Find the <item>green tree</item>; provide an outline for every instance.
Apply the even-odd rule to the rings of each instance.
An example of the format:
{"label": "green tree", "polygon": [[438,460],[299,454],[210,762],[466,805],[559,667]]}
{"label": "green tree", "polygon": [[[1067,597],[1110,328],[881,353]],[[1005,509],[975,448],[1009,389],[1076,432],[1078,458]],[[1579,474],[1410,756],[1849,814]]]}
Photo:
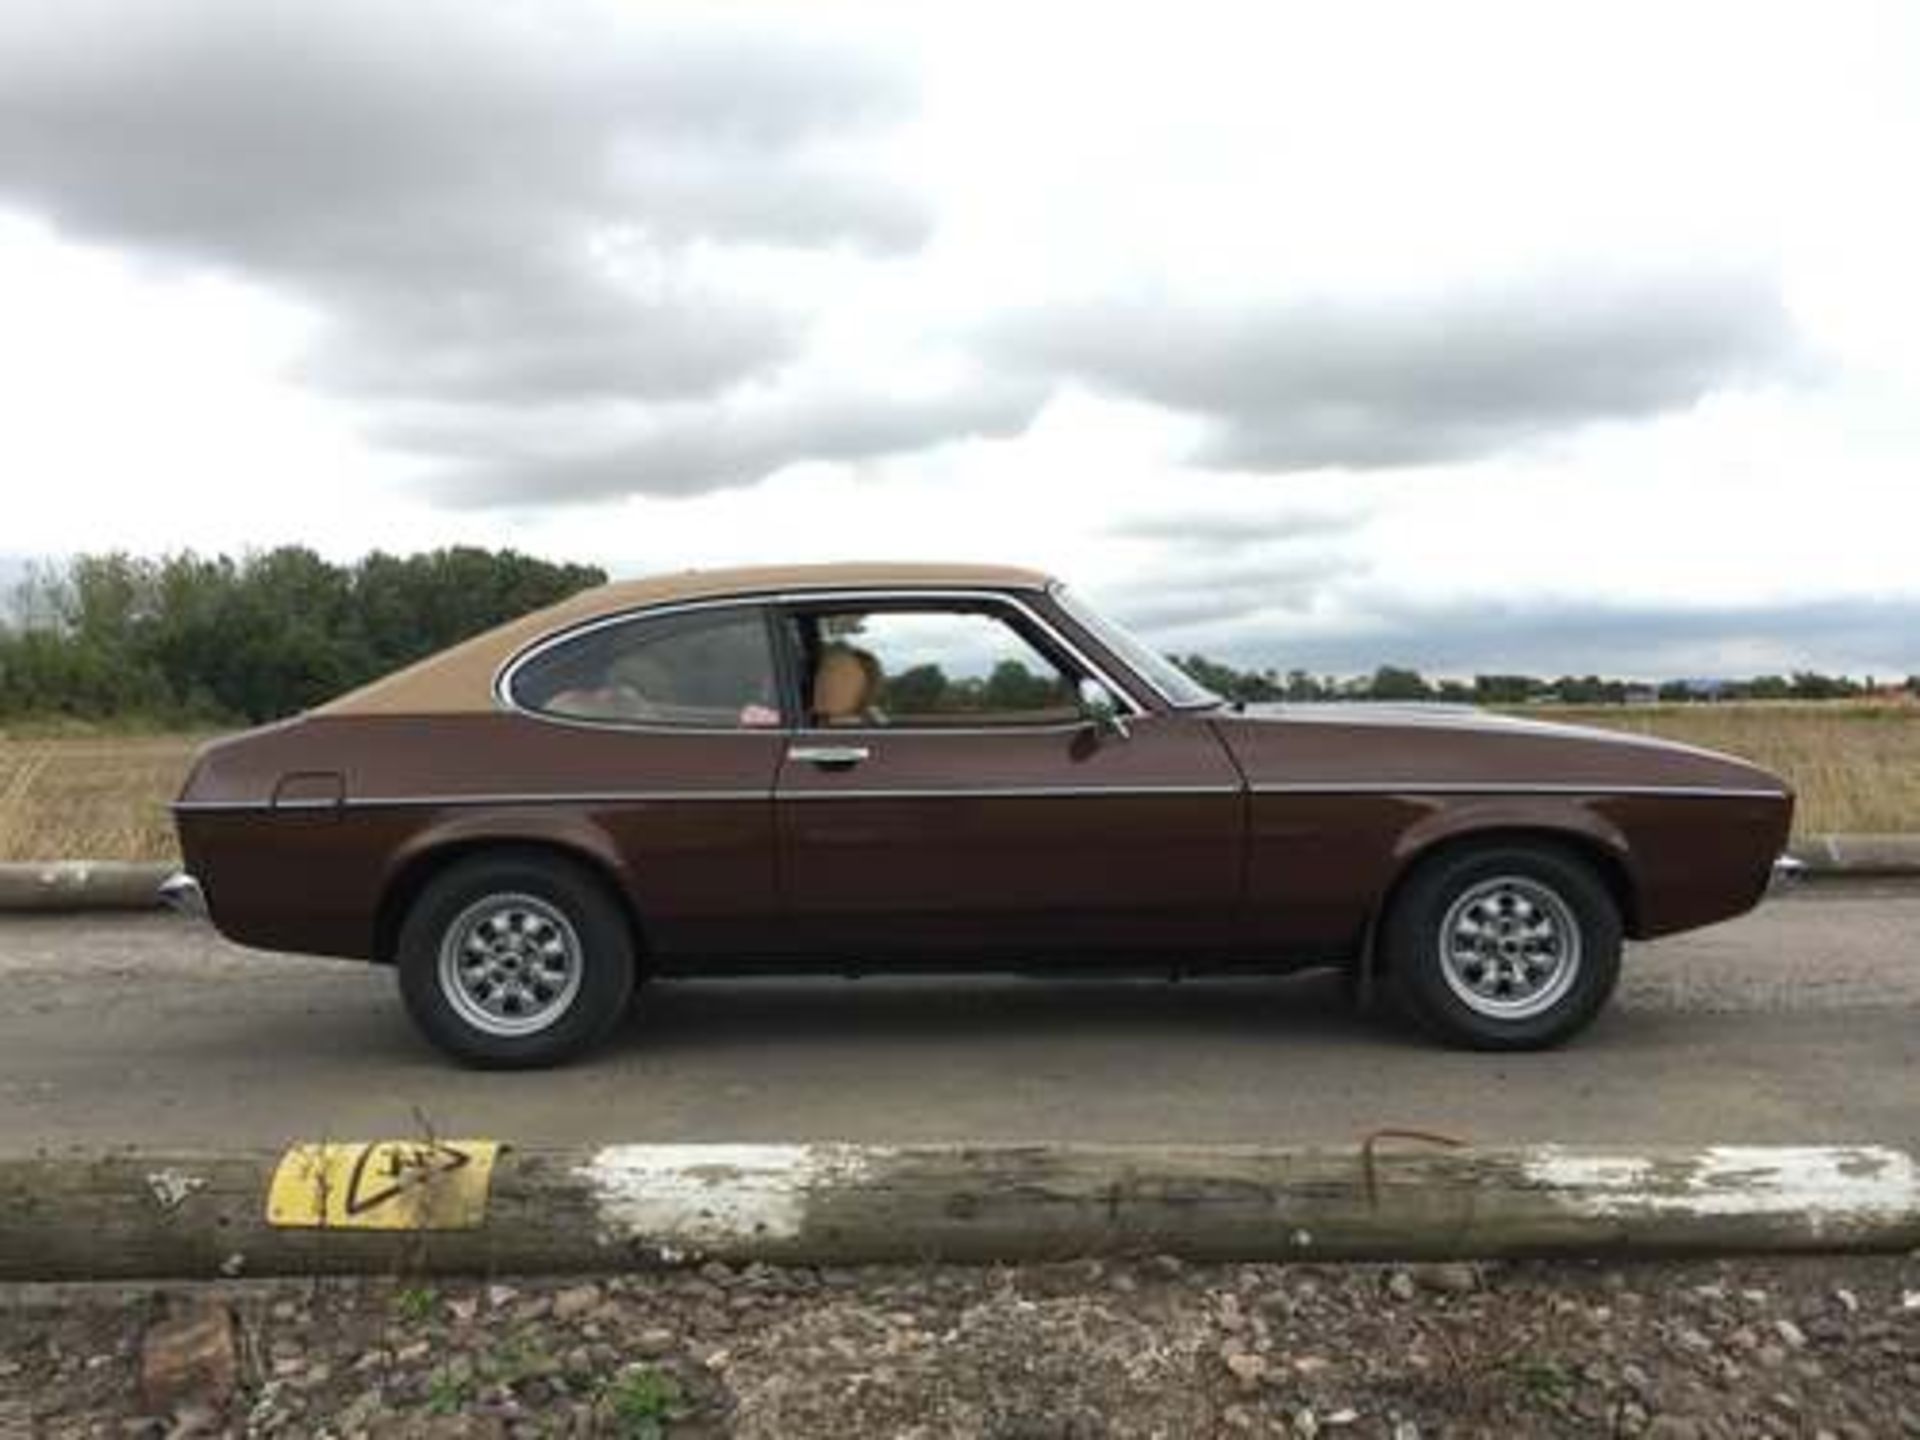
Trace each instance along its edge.
{"label": "green tree", "polygon": [[986,710],[1018,712],[1040,710],[1060,704],[1063,698],[1057,681],[1052,675],[1036,675],[1017,659],[1006,659],[996,663],[983,688],[983,702]]}
{"label": "green tree", "polygon": [[604,578],[593,568],[552,564],[509,551],[445,550],[402,558],[375,555],[351,567],[336,566],[305,547],[284,547],[235,559],[183,553],[150,560],[117,553],[78,556],[60,566],[34,568],[15,596],[13,624],[0,628],[0,714],[258,721],[285,715]]}
{"label": "green tree", "polygon": [[1296,668],[1288,672],[1283,687],[1283,698],[1292,702],[1304,702],[1319,701],[1327,698],[1330,687],[1324,686],[1307,671]]}
{"label": "green tree", "polygon": [[1524,704],[1543,692],[1545,688],[1541,681],[1532,676],[1505,674],[1486,674],[1474,676],[1474,696],[1479,703],[1487,705],[1507,705]]}
{"label": "green tree", "polygon": [[1285,698],[1286,688],[1273,671],[1240,670],[1230,665],[1196,653],[1182,657],[1169,657],[1197,681],[1226,699],[1251,703],[1268,702]]}
{"label": "green tree", "polygon": [[880,703],[883,709],[903,715],[922,715],[939,713],[948,708],[949,679],[939,665],[929,663],[911,667],[895,676],[888,677]]}
{"label": "green tree", "polygon": [[1375,671],[1367,686],[1368,698],[1381,701],[1408,701],[1432,699],[1433,689],[1417,670],[1381,664]]}

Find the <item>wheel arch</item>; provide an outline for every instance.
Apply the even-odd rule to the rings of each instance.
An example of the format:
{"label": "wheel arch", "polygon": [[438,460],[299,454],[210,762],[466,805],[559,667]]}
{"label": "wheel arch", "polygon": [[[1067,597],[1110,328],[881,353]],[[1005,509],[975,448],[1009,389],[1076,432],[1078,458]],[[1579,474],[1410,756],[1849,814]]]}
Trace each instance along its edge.
{"label": "wheel arch", "polygon": [[618,907],[628,926],[637,960],[646,956],[646,930],[617,860],[589,842],[544,834],[461,833],[442,836],[416,847],[398,861],[383,886],[374,919],[374,961],[389,965],[394,962],[400,930],[414,901],[435,878],[453,866],[480,854],[519,854],[566,861],[594,878]]}
{"label": "wheel arch", "polygon": [[[1370,916],[1369,941],[1414,876],[1421,870],[1461,851],[1508,846],[1556,848],[1590,865],[1606,887],[1618,909],[1624,934],[1632,936],[1639,934],[1639,898],[1637,882],[1624,841],[1612,843],[1606,835],[1581,827],[1546,824],[1535,821],[1501,821],[1450,829],[1415,841],[1397,851],[1394,872],[1375,900]],[[1379,962],[1369,942],[1367,961],[1370,968]]]}

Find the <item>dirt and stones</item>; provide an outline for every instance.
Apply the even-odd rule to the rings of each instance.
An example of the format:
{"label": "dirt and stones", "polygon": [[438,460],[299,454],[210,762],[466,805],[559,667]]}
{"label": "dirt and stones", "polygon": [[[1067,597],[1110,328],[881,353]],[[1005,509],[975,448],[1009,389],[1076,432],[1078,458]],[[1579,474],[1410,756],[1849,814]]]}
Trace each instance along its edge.
{"label": "dirt and stones", "polygon": [[[142,1288],[0,1289],[0,1436],[557,1436],[930,1437],[1443,1436],[1835,1437],[1920,1437],[1920,1259],[1752,1260],[1651,1265],[1195,1266],[1158,1258],[998,1269],[880,1268],[853,1271],[707,1268],[618,1278],[474,1282],[320,1281]],[[175,1347],[170,1384],[153,1385],[156,1345]],[[217,1354],[222,1325],[230,1317],[231,1367]]]}

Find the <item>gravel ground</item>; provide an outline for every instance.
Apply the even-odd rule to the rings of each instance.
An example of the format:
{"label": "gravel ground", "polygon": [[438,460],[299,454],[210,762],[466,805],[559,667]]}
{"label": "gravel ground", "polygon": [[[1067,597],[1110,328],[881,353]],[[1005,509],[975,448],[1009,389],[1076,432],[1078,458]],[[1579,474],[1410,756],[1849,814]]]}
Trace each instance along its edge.
{"label": "gravel ground", "polygon": [[[0,1436],[453,1436],[1034,1437],[1272,1435],[1433,1436],[1920,1437],[1920,1256],[1631,1265],[1187,1266],[1163,1257],[1000,1269],[932,1267],[826,1271],[721,1267],[607,1279],[497,1282],[311,1281],[178,1287],[0,1288]],[[216,1380],[157,1404],[148,1386],[157,1337],[183,1320],[232,1338],[232,1390]]]}

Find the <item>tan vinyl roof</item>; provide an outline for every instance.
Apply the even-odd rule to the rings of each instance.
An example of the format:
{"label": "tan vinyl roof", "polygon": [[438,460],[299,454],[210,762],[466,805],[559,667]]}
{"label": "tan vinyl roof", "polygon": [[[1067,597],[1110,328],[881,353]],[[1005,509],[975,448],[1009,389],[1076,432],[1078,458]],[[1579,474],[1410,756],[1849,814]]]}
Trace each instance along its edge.
{"label": "tan vinyl roof", "polygon": [[874,562],[695,570],[615,582],[592,588],[471,638],[319,706],[313,713],[320,715],[466,712],[493,708],[492,682],[500,667],[519,650],[544,635],[583,621],[635,608],[678,601],[793,590],[972,587],[1003,589],[1041,589],[1051,578],[1038,571],[1005,566]]}

